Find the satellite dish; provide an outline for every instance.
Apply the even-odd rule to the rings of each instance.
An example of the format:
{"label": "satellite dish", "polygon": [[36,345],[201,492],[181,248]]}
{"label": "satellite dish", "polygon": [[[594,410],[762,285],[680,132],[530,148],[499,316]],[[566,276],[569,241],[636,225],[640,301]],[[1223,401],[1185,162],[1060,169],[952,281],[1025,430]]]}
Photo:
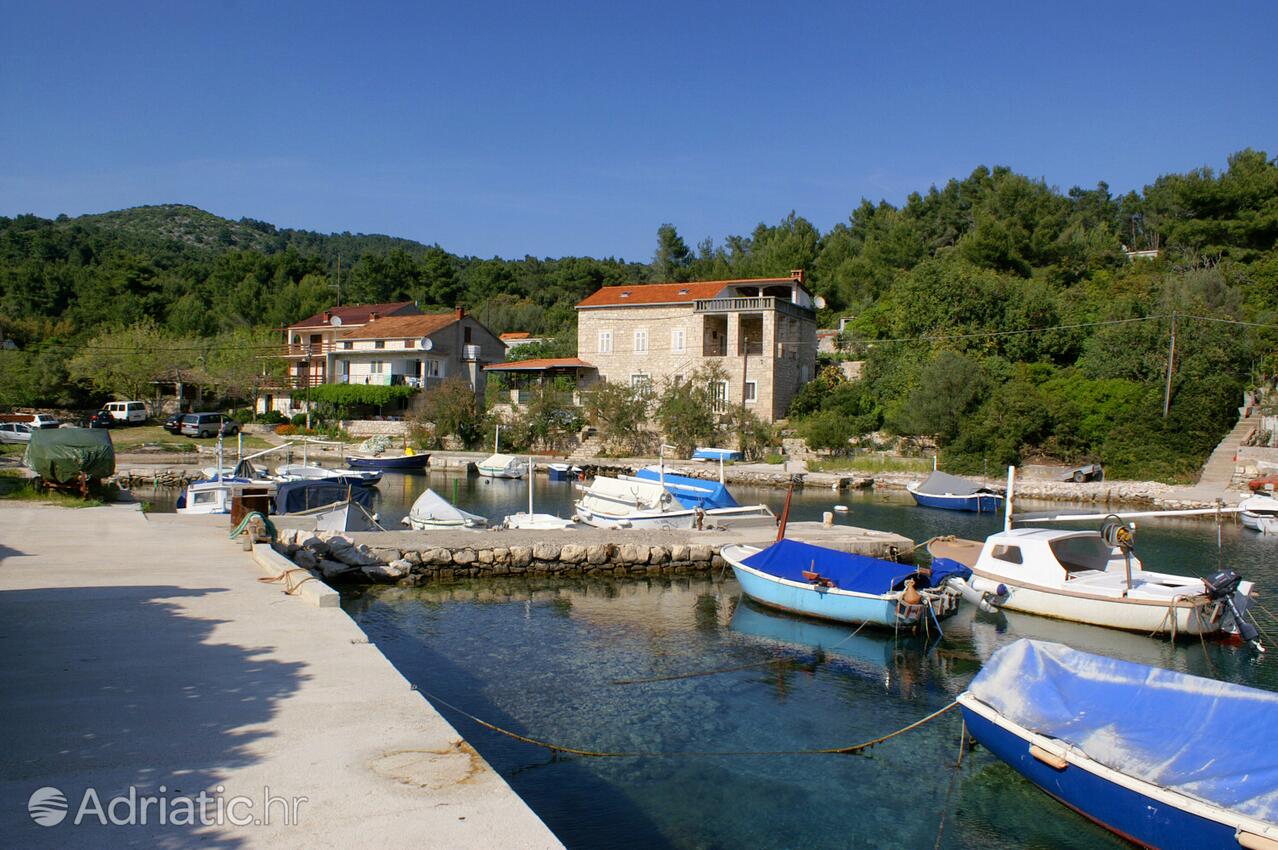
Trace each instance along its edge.
{"label": "satellite dish", "polygon": [[826,301],[822,296],[818,295],[814,297],[814,303],[817,309],[826,309]]}
{"label": "satellite dish", "polygon": [[340,317],[336,315],[331,317],[330,322],[331,326],[342,326],[342,321]]}
{"label": "satellite dish", "polygon": [[432,350],[433,346],[433,341],[428,337],[422,337],[419,341],[419,346],[421,350],[428,351]]}

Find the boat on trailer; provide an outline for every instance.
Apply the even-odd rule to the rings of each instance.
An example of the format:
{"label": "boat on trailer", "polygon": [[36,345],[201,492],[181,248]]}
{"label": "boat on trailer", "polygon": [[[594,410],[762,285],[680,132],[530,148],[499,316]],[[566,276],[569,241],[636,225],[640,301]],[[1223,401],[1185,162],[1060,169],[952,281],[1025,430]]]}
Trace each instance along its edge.
{"label": "boat on trailer", "polygon": [[[1106,523],[1098,530],[1032,527],[1012,528],[1014,522],[1029,519],[1013,517],[1014,469],[1009,468],[1007,513],[1004,528],[982,542],[940,537],[927,543],[935,565],[958,564],[970,569],[970,577],[951,580],[966,598],[988,611],[998,608],[1117,629],[1165,635],[1236,635],[1247,641],[1256,641],[1259,630],[1246,618],[1254,586],[1229,569],[1214,570],[1204,578],[1150,571],[1136,554],[1132,530],[1120,515],[1068,514],[1032,517],[1038,523],[1103,519]],[[1125,516],[1212,514],[1214,510],[1137,512]]]}
{"label": "boat on trailer", "polygon": [[1074,650],[1059,644],[1022,639],[996,652],[958,700],[968,733],[992,753],[1046,793],[1105,828],[1140,846],[1167,848],[1278,848],[1278,747],[1258,745],[1278,717],[1278,694]]}

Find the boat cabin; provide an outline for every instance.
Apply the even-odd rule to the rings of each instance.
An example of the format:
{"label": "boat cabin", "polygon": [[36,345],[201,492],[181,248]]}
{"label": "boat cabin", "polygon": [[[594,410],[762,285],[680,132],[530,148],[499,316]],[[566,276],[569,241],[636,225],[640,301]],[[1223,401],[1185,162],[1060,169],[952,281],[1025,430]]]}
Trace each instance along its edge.
{"label": "boat cabin", "polygon": [[[973,568],[979,572],[995,573],[1029,583],[1054,586],[1083,576],[1107,572],[1126,572],[1126,562],[1120,550],[1105,543],[1098,532],[1034,528],[1021,528],[994,534],[987,539]],[[1131,566],[1133,573],[1141,570],[1140,560],[1132,555]]]}

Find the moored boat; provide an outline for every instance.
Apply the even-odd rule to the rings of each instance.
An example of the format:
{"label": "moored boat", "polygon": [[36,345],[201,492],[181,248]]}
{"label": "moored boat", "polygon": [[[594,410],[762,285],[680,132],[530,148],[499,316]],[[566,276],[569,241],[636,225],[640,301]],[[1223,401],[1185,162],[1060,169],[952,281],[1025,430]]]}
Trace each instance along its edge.
{"label": "moored boat", "polygon": [[1135,844],[1164,848],[1278,848],[1278,748],[1257,745],[1257,736],[1271,728],[1278,713],[1278,694],[1082,652],[1057,644],[1022,639],[996,652],[958,700],[969,733],[989,751],[1059,801]]}
{"label": "moored boat", "polygon": [[337,480],[346,483],[370,486],[379,482],[382,476],[382,470],[341,470],[306,464],[285,464],[277,467],[275,471],[278,480]]}
{"label": "moored boat", "polygon": [[666,489],[684,509],[700,510],[704,515],[701,525],[738,525],[749,520],[762,520],[764,524],[775,524],[776,516],[766,504],[741,506],[735,499],[724,482],[701,479],[667,472],[662,465],[651,465],[637,470],[634,476],[619,476],[621,481],[639,480],[657,483]]}
{"label": "moored boat", "polygon": [[637,528],[692,529],[695,524],[697,509],[683,508],[671,493],[658,483],[634,478],[623,479],[606,476],[596,476],[587,487],[583,487],[583,495],[575,504],[576,515],[584,524],[605,528]]}
{"label": "moored boat", "polygon": [[1247,497],[1239,503],[1240,519],[1243,526],[1260,532],[1264,534],[1273,534],[1278,533],[1278,499],[1273,496],[1271,491]]}
{"label": "moored boat", "polygon": [[518,479],[527,475],[531,467],[530,463],[519,457],[506,454],[497,453],[476,464],[477,470],[482,477]]}
{"label": "moored boat", "polygon": [[732,568],[746,595],[763,605],[808,616],[849,623],[866,623],[897,629],[912,630],[927,623],[939,627],[939,621],[957,611],[961,595],[946,583],[951,576],[964,576],[965,570],[958,565],[934,566],[930,572],[913,566],[850,553],[782,538],[766,548],[734,544],[722,548],[720,555]]}
{"label": "moored boat", "polygon": [[454,506],[431,489],[428,488],[416,498],[408,515],[400,521],[414,530],[426,530],[436,528],[483,528],[489,523],[485,517],[470,513]]}
{"label": "moored boat", "polygon": [[952,510],[986,513],[997,513],[1003,505],[1004,497],[987,487],[957,476],[934,470],[925,480],[907,485],[907,490],[919,506]]}
{"label": "moored boat", "polygon": [[329,507],[348,500],[355,501],[366,509],[371,510],[377,490],[370,486],[355,485],[336,479],[286,481],[279,484],[273,498],[275,514],[293,514],[309,512],[319,508]]}
{"label": "moored boat", "polygon": [[[535,513],[534,500],[534,491],[535,483],[534,476],[528,475],[528,508],[526,512],[519,512],[505,517],[502,524],[504,528],[531,530],[562,530],[576,527],[575,521],[544,513]],[[528,468],[532,469],[532,458],[528,457]]]}
{"label": "moored boat", "polygon": [[430,456],[428,453],[407,453],[400,455],[351,455],[346,458],[347,465],[353,469],[360,470],[375,470],[400,472],[422,470],[428,465]]}

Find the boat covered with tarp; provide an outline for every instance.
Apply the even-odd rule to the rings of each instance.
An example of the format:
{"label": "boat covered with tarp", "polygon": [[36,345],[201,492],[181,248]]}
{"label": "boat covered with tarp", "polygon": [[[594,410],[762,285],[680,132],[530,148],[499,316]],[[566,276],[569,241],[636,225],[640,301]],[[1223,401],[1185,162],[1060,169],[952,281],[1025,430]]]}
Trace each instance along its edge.
{"label": "boat covered with tarp", "polygon": [[1264,744],[1278,719],[1278,693],[1078,651],[1060,644],[1023,639],[996,652],[958,700],[969,733],[990,751],[1051,796],[1138,845],[1154,847],[1278,847],[1278,747]]}
{"label": "boat covered with tarp", "polygon": [[968,575],[966,567],[955,563],[931,570],[783,538],[765,548],[734,544],[722,548],[721,556],[731,566],[746,595],[764,605],[814,617],[852,623],[868,623],[895,628],[913,628],[926,620],[935,623],[957,611],[961,596],[947,584],[950,577]]}
{"label": "boat covered with tarp", "polygon": [[47,482],[62,485],[105,479],[115,473],[115,452],[109,433],[102,429],[68,428],[33,429],[24,457],[25,465]]}
{"label": "boat covered with tarp", "polygon": [[700,508],[704,510],[739,507],[738,503],[732,495],[724,483],[664,472],[656,467],[643,467],[635,472],[634,477],[654,482],[663,483],[667,491],[685,508]]}
{"label": "boat covered with tarp", "polygon": [[414,530],[423,530],[431,528],[481,528],[486,526],[488,522],[487,518],[463,510],[454,506],[432,489],[428,488],[415,499],[408,515],[400,521]]}
{"label": "boat covered with tarp", "polygon": [[985,486],[961,477],[935,470],[924,480],[906,486],[918,506],[965,511],[988,513],[998,512],[1002,506],[1004,497]]}
{"label": "boat covered with tarp", "polygon": [[274,497],[275,514],[292,514],[304,512],[350,500],[371,511],[376,490],[370,486],[354,486],[336,479],[322,479],[318,480],[293,480],[280,483]]}

